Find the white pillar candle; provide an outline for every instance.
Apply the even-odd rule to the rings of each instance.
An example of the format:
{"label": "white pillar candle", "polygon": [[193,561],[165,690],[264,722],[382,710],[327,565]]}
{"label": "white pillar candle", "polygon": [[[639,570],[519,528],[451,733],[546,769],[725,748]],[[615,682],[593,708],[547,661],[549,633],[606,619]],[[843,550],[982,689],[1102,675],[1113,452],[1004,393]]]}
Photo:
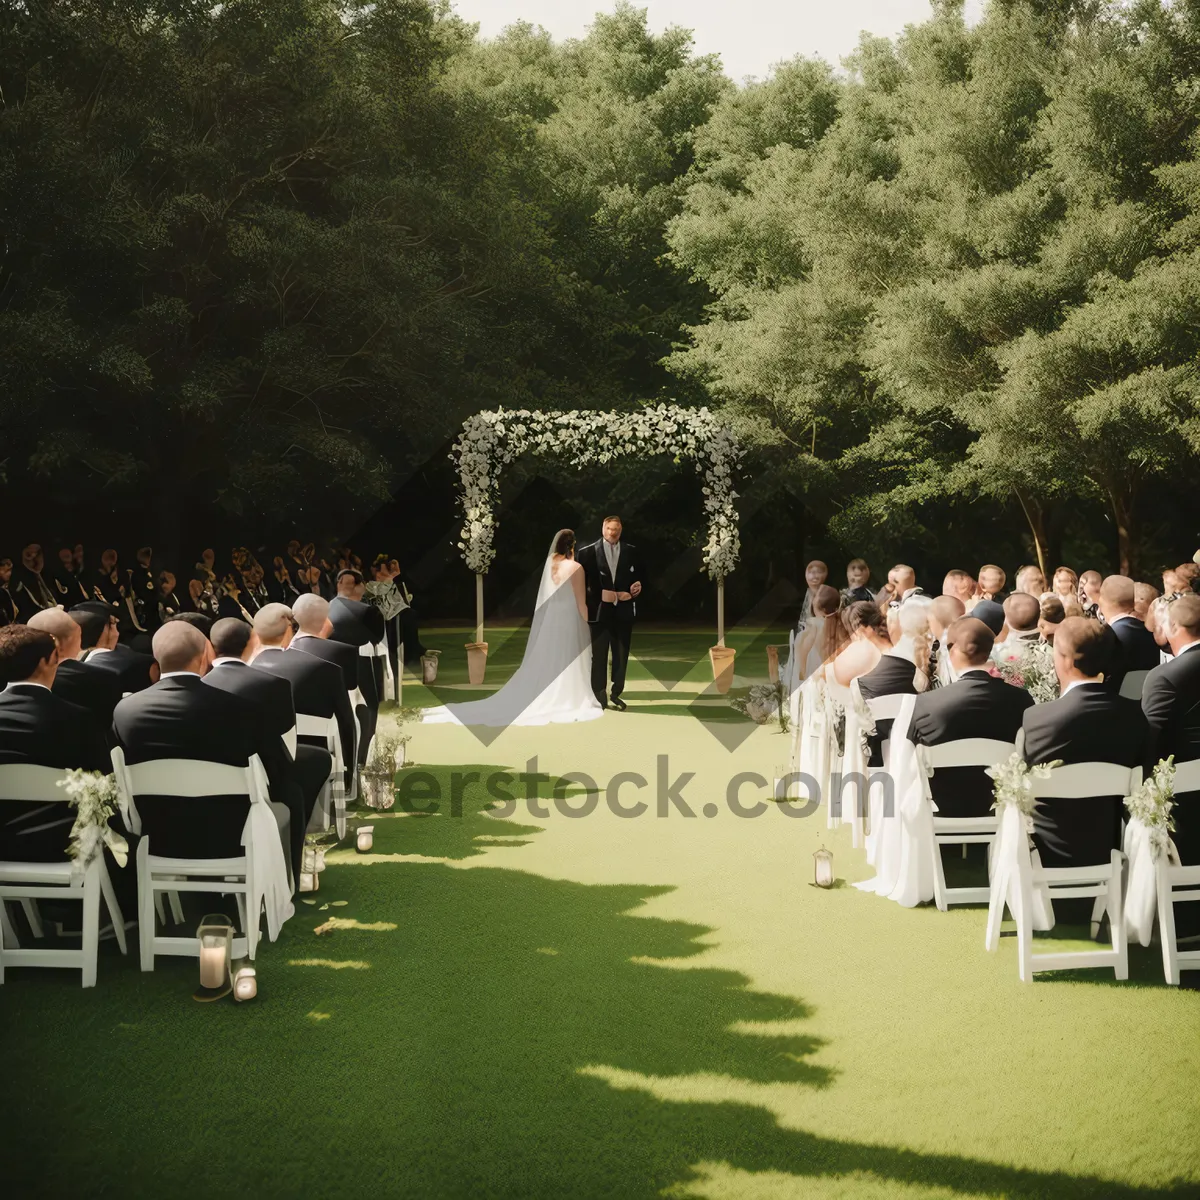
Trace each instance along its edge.
{"label": "white pillar candle", "polygon": [[357,833],[356,844],[358,852],[362,853],[369,852],[373,846],[373,827],[365,826],[358,829]]}
{"label": "white pillar candle", "polygon": [[202,987],[215,989],[223,986],[225,982],[226,965],[225,958],[225,947],[221,945],[202,945],[200,947],[200,983]]}
{"label": "white pillar candle", "polygon": [[252,999],[257,995],[256,973],[254,967],[240,967],[236,973],[234,980],[234,996],[237,1001],[244,1001]]}

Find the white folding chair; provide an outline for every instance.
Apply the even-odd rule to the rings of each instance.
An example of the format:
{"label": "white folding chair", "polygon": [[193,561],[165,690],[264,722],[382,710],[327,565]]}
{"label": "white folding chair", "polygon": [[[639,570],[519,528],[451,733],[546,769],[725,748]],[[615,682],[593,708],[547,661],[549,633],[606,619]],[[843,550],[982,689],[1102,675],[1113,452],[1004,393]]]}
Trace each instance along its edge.
{"label": "white folding chair", "polygon": [[[1123,868],[1126,856],[1119,850],[1112,850],[1108,862],[1078,867],[1043,867],[1023,838],[1013,846],[1016,876],[994,891],[988,917],[987,948],[995,950],[1006,900],[1017,925],[1019,974],[1022,982],[1031,982],[1036,972],[1110,966],[1118,980],[1128,979],[1128,951],[1123,909]],[[1108,950],[1033,952],[1032,933],[1033,889],[1043,889],[1051,900],[1100,897],[1109,918],[1111,946]],[[1126,797],[1140,784],[1141,767],[1129,768],[1110,763],[1090,762],[1053,768],[1047,778],[1032,781],[1037,799],[1057,799],[1117,796]],[[993,870],[1011,870],[1012,863],[997,864]]]}
{"label": "white folding chair", "polygon": [[[945,912],[950,904],[987,903],[990,897],[990,887],[967,887],[949,888],[946,884],[941,849],[945,845],[962,845],[964,854],[968,844],[985,844],[988,848],[989,873],[992,846],[999,828],[999,816],[994,812],[977,816],[942,816],[935,812],[933,816],[934,844],[934,897],[937,910]],[[1016,749],[1016,744],[993,739],[969,738],[919,748],[919,757],[931,777],[938,769],[975,767],[984,768],[1006,761]],[[991,786],[989,781],[985,791],[990,800]]]}
{"label": "white folding chair", "polygon": [[[1156,864],[1157,911],[1166,983],[1173,985],[1179,985],[1181,970],[1200,969],[1200,948],[1182,951],[1178,947],[1174,917],[1174,904],[1191,901],[1200,901],[1200,864],[1172,866],[1165,856]],[[1174,791],[1177,795],[1192,792],[1200,792],[1200,759],[1175,765]]]}
{"label": "white folding chair", "polygon": [[1120,697],[1140,701],[1146,679],[1149,674],[1149,670],[1128,671],[1122,679],[1119,691]]}
{"label": "white folding chair", "polygon": [[[868,862],[875,865],[878,842],[884,828],[884,807],[886,800],[886,790],[881,787],[869,787],[866,821],[862,816],[862,806],[856,801],[852,816],[852,842],[854,846],[866,845]],[[898,693],[868,699],[864,698],[873,723],[877,729],[881,720],[896,720],[908,695]],[[881,741],[882,767],[873,769],[886,774],[889,770],[890,737]],[[868,764],[866,771],[867,777],[871,777],[872,769]]]}
{"label": "white folding chair", "polygon": [[[243,935],[233,939],[233,956],[255,958],[261,918],[261,905],[253,912],[247,898],[259,895],[251,856],[245,854],[223,858],[189,858],[158,856],[151,853],[151,838],[142,835],[137,852],[140,959],[142,971],[153,971],[155,955],[199,956],[197,937],[158,936],[154,921],[160,893],[203,892],[236,895]],[[135,810],[138,796],[196,798],[245,795],[250,803],[268,801],[261,789],[255,759],[245,767],[187,759],[163,759],[127,766],[119,749],[112,753],[125,791],[131,826],[141,826]]]}
{"label": "white folding chair", "polygon": [[328,718],[298,713],[296,730],[299,737],[324,738],[332,760],[330,774],[323,787],[314,810],[310,829],[329,829],[331,812],[334,816],[339,840],[345,837],[347,793],[344,782],[345,770],[341,738],[336,716]]}
{"label": "white folding chair", "polygon": [[[45,863],[12,861],[0,862],[0,914],[3,918],[0,934],[0,983],[4,983],[4,969],[11,966],[56,967],[82,970],[82,987],[96,986],[100,899],[105,902],[121,954],[127,953],[124,922],[102,854],[97,854],[80,879],[72,876],[73,865],[67,857],[65,840],[63,860]],[[3,907],[10,901],[19,901],[24,907],[36,938],[43,937],[36,906],[37,900],[80,900],[83,907],[80,950],[22,948]],[[63,769],[22,764],[0,765],[0,800],[66,805],[69,797],[57,784],[65,775]]]}

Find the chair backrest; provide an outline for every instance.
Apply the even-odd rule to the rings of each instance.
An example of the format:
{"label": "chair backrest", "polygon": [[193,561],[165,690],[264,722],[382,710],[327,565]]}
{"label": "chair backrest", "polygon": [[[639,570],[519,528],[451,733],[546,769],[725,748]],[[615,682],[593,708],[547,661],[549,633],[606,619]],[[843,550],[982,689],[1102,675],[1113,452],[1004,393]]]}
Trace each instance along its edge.
{"label": "chair backrest", "polygon": [[1146,670],[1128,671],[1122,679],[1119,691],[1121,697],[1140,701],[1146,679],[1150,672]]}
{"label": "chair backrest", "polygon": [[332,735],[336,735],[337,730],[336,717],[323,717],[297,713],[295,732],[298,736],[328,738]]}
{"label": "chair backrest", "polygon": [[157,759],[125,767],[132,796],[203,797],[225,795],[253,796],[254,788],[251,768],[189,759]]}
{"label": "chair backrest", "polygon": [[1175,771],[1174,790],[1176,794],[1182,794],[1200,790],[1200,758],[1187,762],[1175,764]]}
{"label": "chair backrest", "polygon": [[58,786],[58,782],[65,778],[65,769],[25,764],[0,765],[0,801],[23,801],[43,803],[56,802],[66,802],[69,798],[66,790]]}
{"label": "chair backrest", "polygon": [[880,720],[893,720],[898,716],[904,701],[909,698],[908,694],[898,693],[868,699],[866,703],[872,717],[876,722]]}
{"label": "chair backrest", "polygon": [[283,740],[286,747],[293,760],[295,759],[297,751],[297,741],[298,733],[297,726],[295,725],[282,735]]}
{"label": "chair backrest", "polygon": [[1046,779],[1033,779],[1033,794],[1038,798],[1082,798],[1115,796],[1126,797],[1139,786],[1141,779],[1141,767],[1130,768],[1117,764],[1097,762],[1087,762],[1053,768]]}
{"label": "chair backrest", "polygon": [[923,746],[924,759],[933,770],[963,767],[989,767],[1006,761],[1015,750],[1015,744],[1000,740],[980,738],[966,738],[935,745]]}

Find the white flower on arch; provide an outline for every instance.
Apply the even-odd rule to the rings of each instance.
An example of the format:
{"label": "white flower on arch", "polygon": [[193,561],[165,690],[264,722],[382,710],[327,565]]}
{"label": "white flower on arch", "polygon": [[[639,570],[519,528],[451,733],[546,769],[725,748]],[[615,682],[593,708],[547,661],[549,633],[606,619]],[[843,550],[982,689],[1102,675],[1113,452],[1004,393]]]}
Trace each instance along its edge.
{"label": "white flower on arch", "polygon": [[465,516],[458,546],[468,567],[476,574],[485,574],[494,559],[495,508],[499,498],[499,478],[502,470],[526,452],[559,455],[576,465],[607,462],[628,454],[652,452],[692,461],[703,482],[702,491],[708,533],[703,553],[708,577],[721,581],[735,568],[740,551],[733,475],[744,453],[730,429],[705,408],[691,409],[671,404],[661,404],[629,412],[497,410],[483,411],[467,419],[450,455],[460,475],[460,505]]}

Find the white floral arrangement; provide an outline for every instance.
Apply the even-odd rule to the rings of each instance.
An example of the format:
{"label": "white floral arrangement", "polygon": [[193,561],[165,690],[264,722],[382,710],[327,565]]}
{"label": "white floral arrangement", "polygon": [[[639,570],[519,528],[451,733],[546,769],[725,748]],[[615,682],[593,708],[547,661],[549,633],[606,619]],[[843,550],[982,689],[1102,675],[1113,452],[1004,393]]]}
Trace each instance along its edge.
{"label": "white floral arrangement", "polygon": [[497,410],[480,412],[467,419],[450,455],[460,475],[460,499],[464,521],[457,544],[470,571],[484,575],[495,557],[494,540],[501,471],[526,452],[562,455],[578,466],[605,462],[630,454],[659,453],[692,460],[703,481],[702,492],[708,529],[703,559],[710,579],[724,579],[735,568],[740,552],[733,474],[744,453],[731,430],[706,407],[695,409],[664,403],[628,412]]}
{"label": "white floral arrangement", "polygon": [[1005,682],[1024,688],[1038,705],[1059,698],[1059,683],[1054,666],[1053,646],[1048,643],[1037,642],[1024,647],[1019,654],[1004,657],[995,664],[1000,675]]}
{"label": "white floral arrangement", "polygon": [[782,702],[782,687],[778,683],[751,685],[745,697],[730,700],[730,706],[760,725],[764,725],[777,720],[782,730],[786,731],[788,724],[788,717],[786,707]]}
{"label": "white floral arrangement", "polygon": [[1153,772],[1125,802],[1130,817],[1141,821],[1149,829],[1151,844],[1156,856],[1166,853],[1175,824],[1173,818],[1175,769],[1173,756],[1158,762]]}
{"label": "white floral arrangement", "polygon": [[66,789],[71,807],[76,808],[76,817],[71,830],[68,854],[73,861],[72,874],[79,880],[106,844],[120,867],[125,867],[129,846],[125,839],[108,825],[108,821],[117,811],[119,796],[114,775],[71,768],[57,786]]}
{"label": "white floral arrangement", "polygon": [[1035,780],[1048,778],[1051,770],[1061,765],[1061,759],[1051,763],[1029,766],[1019,751],[1014,751],[1008,759],[985,769],[985,773],[994,780],[994,800],[992,808],[999,812],[1009,805],[1015,806],[1022,816],[1026,832],[1031,833],[1033,828],[1033,816],[1038,804],[1033,787]]}

